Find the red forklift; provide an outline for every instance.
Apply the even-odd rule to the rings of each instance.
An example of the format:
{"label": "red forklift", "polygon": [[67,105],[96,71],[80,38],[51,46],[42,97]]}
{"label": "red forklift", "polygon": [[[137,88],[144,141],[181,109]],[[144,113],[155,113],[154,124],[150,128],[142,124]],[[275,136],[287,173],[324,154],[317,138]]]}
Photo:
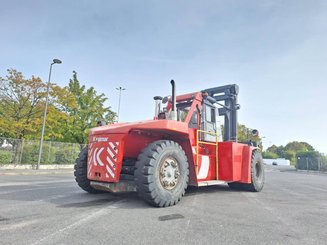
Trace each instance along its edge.
{"label": "red forklift", "polygon": [[[177,204],[183,196],[188,186],[206,186],[227,183],[231,189],[258,192],[262,190],[265,178],[263,161],[260,149],[252,141],[241,143],[237,142],[237,112],[240,108],[237,99],[239,87],[235,84],[206,89],[202,91],[176,96],[175,82],[171,80],[172,95],[163,98],[159,96],[154,97],[155,103],[155,115],[153,120],[128,123],[119,123],[97,127],[90,130],[88,146],[81,151],[76,161],[74,174],[77,183],[84,190],[90,193],[137,191],[140,197],[150,205],[158,207],[165,207]],[[223,131],[219,123],[219,115],[224,117]],[[253,137],[258,134],[258,130],[253,130]]]}

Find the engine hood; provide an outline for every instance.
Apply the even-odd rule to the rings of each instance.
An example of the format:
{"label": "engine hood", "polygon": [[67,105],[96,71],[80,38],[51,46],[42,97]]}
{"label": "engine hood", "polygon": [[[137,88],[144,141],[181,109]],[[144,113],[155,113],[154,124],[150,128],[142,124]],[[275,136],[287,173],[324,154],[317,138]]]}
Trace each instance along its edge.
{"label": "engine hood", "polygon": [[139,130],[162,131],[166,131],[177,132],[185,134],[188,134],[188,127],[187,123],[171,120],[146,120],[148,121],[143,121],[127,123],[119,123],[93,128],[89,131],[89,136],[93,135],[114,134],[122,134],[120,133],[126,134],[133,130]]}

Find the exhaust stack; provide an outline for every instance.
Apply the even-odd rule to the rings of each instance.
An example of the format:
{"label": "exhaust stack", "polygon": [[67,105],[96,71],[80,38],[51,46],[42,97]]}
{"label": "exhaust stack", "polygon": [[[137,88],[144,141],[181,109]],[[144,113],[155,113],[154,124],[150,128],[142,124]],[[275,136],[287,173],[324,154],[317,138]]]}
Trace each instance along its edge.
{"label": "exhaust stack", "polygon": [[177,122],[177,118],[176,103],[176,88],[174,80],[171,80],[172,90],[172,106],[169,119],[172,120],[176,120]]}

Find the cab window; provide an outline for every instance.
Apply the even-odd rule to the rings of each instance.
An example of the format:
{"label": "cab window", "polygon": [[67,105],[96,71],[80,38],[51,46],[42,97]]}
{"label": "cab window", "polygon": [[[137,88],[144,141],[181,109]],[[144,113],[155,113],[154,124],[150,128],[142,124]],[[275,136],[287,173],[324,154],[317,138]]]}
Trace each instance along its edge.
{"label": "cab window", "polygon": [[206,121],[209,122],[214,123],[215,121],[215,109],[209,106],[204,107],[206,108]]}
{"label": "cab window", "polygon": [[191,119],[189,123],[189,128],[198,128],[198,112],[196,111],[194,111],[192,115]]}

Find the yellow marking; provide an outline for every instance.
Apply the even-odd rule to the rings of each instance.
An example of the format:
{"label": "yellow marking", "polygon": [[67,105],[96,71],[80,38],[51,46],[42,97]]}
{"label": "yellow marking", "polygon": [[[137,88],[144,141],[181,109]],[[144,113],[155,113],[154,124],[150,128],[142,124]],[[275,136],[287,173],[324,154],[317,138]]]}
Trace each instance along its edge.
{"label": "yellow marking", "polygon": [[[202,130],[197,130],[196,139],[196,165],[195,163],[196,171],[196,177],[198,176],[198,172],[199,156],[198,151],[199,153],[199,143],[201,144],[214,145],[216,149],[216,180],[218,180],[218,134],[216,133],[206,131]],[[199,133],[202,133],[216,136],[216,141],[215,143],[202,141],[199,140]]]}

